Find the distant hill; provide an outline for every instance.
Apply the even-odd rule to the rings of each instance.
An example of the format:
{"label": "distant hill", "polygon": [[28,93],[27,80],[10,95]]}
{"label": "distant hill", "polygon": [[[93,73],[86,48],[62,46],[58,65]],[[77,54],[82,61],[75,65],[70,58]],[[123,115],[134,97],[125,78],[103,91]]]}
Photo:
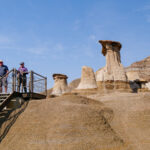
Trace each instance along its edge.
{"label": "distant hill", "polygon": [[76,89],[78,86],[80,82],[80,78],[73,80],[69,85],[70,90]]}

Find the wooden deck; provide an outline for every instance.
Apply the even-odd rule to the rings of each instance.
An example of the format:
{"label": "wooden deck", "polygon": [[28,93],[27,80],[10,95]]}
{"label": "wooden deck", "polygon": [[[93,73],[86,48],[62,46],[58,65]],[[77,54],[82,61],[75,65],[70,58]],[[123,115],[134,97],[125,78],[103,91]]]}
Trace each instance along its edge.
{"label": "wooden deck", "polygon": [[[10,94],[7,94],[8,95],[6,96],[5,97],[5,99],[3,95],[2,97],[3,94],[2,94],[1,94],[2,101],[0,104],[0,111],[2,111],[4,107],[8,105],[9,102],[13,99],[17,97],[21,97],[26,100],[30,100],[33,99],[31,100],[40,99],[45,99],[46,97],[46,95],[37,93],[24,93],[14,92]],[[6,94],[4,94],[4,95],[6,95]]]}
{"label": "wooden deck", "polygon": [[46,97],[46,95],[37,93],[21,93],[21,96],[25,99],[45,99]]}
{"label": "wooden deck", "polygon": [[[27,91],[30,91],[27,93],[22,93],[23,91],[23,85],[20,87],[22,92],[17,92],[18,90],[17,72],[17,68],[16,70],[15,68],[11,70],[7,73],[8,83],[8,92],[7,94],[3,93],[0,93],[0,111],[4,109],[9,103],[11,100],[17,98],[15,97],[20,97],[26,100],[28,100],[45,99],[47,96],[47,77],[45,77],[31,70],[28,75],[27,78],[27,82],[26,87]],[[1,79],[1,80],[6,77],[6,75],[4,75]]]}

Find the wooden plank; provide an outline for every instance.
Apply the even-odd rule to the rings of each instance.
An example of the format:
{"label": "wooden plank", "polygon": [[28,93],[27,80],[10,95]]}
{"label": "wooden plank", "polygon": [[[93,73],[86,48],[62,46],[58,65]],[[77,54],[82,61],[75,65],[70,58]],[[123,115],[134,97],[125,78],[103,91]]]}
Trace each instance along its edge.
{"label": "wooden plank", "polygon": [[22,98],[27,99],[45,99],[46,97],[46,95],[37,93],[33,93],[29,92],[30,93],[22,93]]}
{"label": "wooden plank", "polygon": [[46,77],[43,76],[33,71],[34,74],[41,77],[45,79]]}
{"label": "wooden plank", "polygon": [[47,97],[47,77],[45,80],[45,91]]}
{"label": "wooden plank", "polygon": [[42,94],[36,93],[30,93],[32,94],[31,98],[34,99],[45,99],[46,97],[47,96]]}

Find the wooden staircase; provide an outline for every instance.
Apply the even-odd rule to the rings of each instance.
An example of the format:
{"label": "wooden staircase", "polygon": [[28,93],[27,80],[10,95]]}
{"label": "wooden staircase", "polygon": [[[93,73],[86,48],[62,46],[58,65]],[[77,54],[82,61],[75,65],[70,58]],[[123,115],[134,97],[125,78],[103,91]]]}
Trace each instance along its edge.
{"label": "wooden staircase", "polygon": [[[17,97],[23,98],[24,100],[35,99],[45,99],[47,95],[47,78],[39,74],[34,72],[35,71],[30,71],[27,77],[27,82],[26,86],[27,90],[27,93],[23,93],[23,90],[18,92],[17,87],[18,87],[17,76],[17,71],[14,67],[14,69],[10,70],[7,74],[0,78],[0,80],[1,80],[7,76],[8,82],[7,89],[8,87],[8,92],[11,92],[11,94],[6,94],[0,93],[0,112],[8,105],[11,100],[16,98]],[[22,87],[23,89],[23,84]]]}
{"label": "wooden staircase", "polygon": [[6,107],[10,101],[14,98],[21,95],[19,94],[21,93],[15,92],[14,92],[10,94],[0,94],[0,111],[2,111],[4,107]]}
{"label": "wooden staircase", "polygon": [[0,94],[0,105],[11,95],[9,94]]}

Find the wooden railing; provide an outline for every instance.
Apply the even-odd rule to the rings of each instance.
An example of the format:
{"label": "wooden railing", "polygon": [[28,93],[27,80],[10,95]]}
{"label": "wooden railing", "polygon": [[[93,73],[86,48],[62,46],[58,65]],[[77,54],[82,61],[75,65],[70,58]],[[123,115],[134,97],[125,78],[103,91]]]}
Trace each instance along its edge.
{"label": "wooden railing", "polygon": [[[47,95],[47,78],[33,71],[30,71],[26,76],[26,84],[27,92],[30,93],[36,93],[40,94]],[[21,84],[21,90],[19,91],[17,91],[18,84],[17,75],[17,71],[14,67],[14,69],[10,70],[7,74],[0,79],[1,81],[3,78],[7,78],[8,84],[8,93],[18,92],[23,93],[24,93],[23,88],[24,90],[23,84]]]}
{"label": "wooden railing", "polygon": [[29,88],[29,92],[33,93],[37,93],[47,95],[47,78],[33,71],[30,71],[29,75],[30,73]]}

